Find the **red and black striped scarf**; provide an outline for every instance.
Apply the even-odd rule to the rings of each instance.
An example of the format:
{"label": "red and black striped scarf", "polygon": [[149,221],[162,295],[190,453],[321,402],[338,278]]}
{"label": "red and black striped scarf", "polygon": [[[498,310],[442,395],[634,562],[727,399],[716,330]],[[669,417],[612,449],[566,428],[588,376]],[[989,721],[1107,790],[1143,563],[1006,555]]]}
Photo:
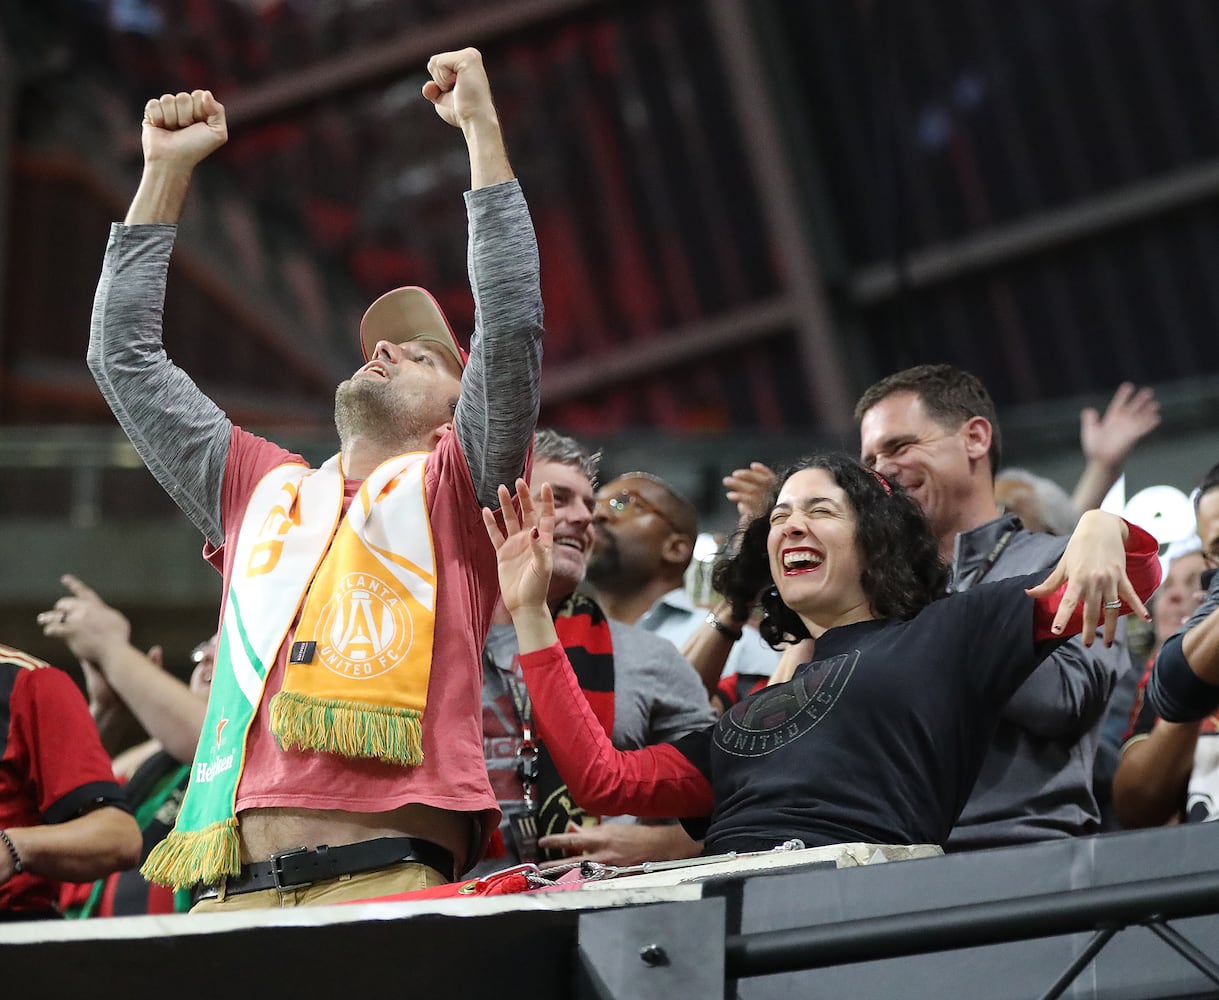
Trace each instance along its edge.
{"label": "red and black striped scarf", "polygon": [[[614,667],[612,638],[608,619],[597,603],[585,595],[574,593],[560,606],[555,618],[555,629],[588,703],[607,735],[612,736],[614,720]],[[573,801],[543,744],[538,760],[538,836],[565,832],[598,823],[601,818],[589,814]],[[543,860],[556,860],[563,857],[561,852],[540,851]]]}

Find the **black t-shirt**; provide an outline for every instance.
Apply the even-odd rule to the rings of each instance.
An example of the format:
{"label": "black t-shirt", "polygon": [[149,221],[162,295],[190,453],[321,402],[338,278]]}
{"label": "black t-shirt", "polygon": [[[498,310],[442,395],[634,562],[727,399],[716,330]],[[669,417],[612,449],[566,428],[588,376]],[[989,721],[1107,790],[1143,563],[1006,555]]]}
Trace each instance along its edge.
{"label": "black t-shirt", "polygon": [[675,745],[712,783],[716,805],[705,831],[707,853],[765,850],[794,837],[811,847],[846,842],[943,844],[970,794],[1002,706],[1033,669],[1062,640],[1034,643],[1033,601],[1023,590],[1044,580],[1041,573],[987,584],[936,601],[910,621],[868,621],[829,630],[816,641],[815,660],[798,668],[791,681],[766,688],[734,706],[715,726],[677,741]]}

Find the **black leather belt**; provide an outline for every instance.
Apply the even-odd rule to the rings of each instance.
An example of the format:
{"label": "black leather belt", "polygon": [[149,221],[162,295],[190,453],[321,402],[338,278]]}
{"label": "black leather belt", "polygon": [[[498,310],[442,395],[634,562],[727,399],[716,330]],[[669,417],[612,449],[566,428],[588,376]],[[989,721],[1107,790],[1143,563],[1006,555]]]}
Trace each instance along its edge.
{"label": "black leather belt", "polygon": [[[431,867],[450,880],[456,877],[454,858],[450,851],[429,841],[411,837],[375,839],[336,847],[322,845],[315,849],[303,847],[274,853],[270,860],[243,865],[238,875],[228,877],[225,882],[225,895],[233,895],[268,889],[284,889],[297,888],[345,875],[360,873],[402,863],[416,862]],[[204,887],[196,896],[196,900],[219,897],[219,886]]]}

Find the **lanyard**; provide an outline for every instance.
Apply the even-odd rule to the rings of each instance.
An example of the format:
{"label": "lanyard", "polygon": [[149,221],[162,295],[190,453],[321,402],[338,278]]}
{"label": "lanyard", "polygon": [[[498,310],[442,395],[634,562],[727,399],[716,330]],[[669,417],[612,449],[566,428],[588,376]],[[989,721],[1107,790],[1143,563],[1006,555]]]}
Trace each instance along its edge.
{"label": "lanyard", "polygon": [[515,670],[501,671],[489,653],[484,650],[484,670],[493,669],[501,675],[508,689],[521,732],[521,742],[516,751],[517,763],[517,773],[522,783],[524,803],[532,812],[536,806],[539,769],[538,759],[541,752],[540,746],[533,736],[531,702],[527,689]]}
{"label": "lanyard", "polygon": [[993,568],[1008,543],[1015,532],[1014,528],[1009,528],[1001,535],[984,560],[971,572],[964,575],[953,584],[952,592],[961,592],[983,581]]}

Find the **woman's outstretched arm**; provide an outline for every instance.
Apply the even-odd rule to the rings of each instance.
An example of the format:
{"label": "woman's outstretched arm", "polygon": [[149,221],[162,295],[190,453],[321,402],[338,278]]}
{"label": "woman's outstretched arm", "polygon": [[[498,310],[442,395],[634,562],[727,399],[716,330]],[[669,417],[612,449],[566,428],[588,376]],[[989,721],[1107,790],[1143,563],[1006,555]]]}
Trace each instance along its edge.
{"label": "woman's outstretched arm", "polygon": [[672,745],[657,745],[626,752],[615,749],[587,703],[556,634],[546,601],[551,573],[554,516],[553,495],[548,484],[542,485],[540,505],[535,508],[526,481],[517,479],[515,500],[505,485],[498,489],[504,524],[502,529],[490,509],[484,509],[484,522],[497,553],[502,601],[513,620],[520,650],[520,660],[539,733],[575,801],[588,811],[605,814],[631,814],[644,817],[701,816],[711,813],[712,795],[709,780]]}

